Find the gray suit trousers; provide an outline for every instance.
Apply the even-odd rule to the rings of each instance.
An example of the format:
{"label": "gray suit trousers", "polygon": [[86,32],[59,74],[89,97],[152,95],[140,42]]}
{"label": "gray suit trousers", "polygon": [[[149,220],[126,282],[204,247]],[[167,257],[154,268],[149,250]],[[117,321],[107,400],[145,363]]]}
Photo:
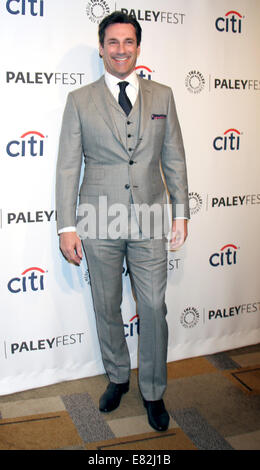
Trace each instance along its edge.
{"label": "gray suit trousers", "polygon": [[139,356],[139,368],[138,375],[141,394],[147,400],[158,400],[163,396],[167,382],[167,359],[168,329],[166,318],[165,294],[167,279],[167,252],[165,248],[165,239],[151,239],[140,240],[119,239],[115,240],[85,239],[83,245],[89,269],[94,307],[96,316],[97,328],[104,367],[110,380],[115,383],[123,383],[128,381],[131,367],[129,353],[126,341],[121,311],[122,293],[122,275],[124,259],[125,257],[129,269],[133,292],[137,305],[137,311],[140,321],[138,350]]}

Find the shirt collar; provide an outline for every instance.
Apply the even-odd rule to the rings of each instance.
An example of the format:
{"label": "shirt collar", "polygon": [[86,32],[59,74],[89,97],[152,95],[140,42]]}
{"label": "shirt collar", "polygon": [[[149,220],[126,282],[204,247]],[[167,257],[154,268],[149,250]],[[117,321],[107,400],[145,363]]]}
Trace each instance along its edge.
{"label": "shirt collar", "polygon": [[137,75],[135,71],[135,69],[132,73],[123,80],[118,79],[118,78],[106,71],[105,72],[105,81],[110,90],[111,89],[117,86],[117,84],[121,81],[126,81],[138,91],[139,89],[139,83]]}

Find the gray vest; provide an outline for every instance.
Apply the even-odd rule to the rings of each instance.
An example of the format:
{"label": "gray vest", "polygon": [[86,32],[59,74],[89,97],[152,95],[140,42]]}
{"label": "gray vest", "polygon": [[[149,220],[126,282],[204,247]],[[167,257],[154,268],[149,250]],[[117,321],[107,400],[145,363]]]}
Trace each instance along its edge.
{"label": "gray vest", "polygon": [[121,140],[130,158],[132,154],[134,149],[137,144],[139,136],[140,116],[140,98],[139,93],[132,109],[129,115],[130,116],[126,116],[120,105],[116,101],[112,95],[108,90],[107,93],[107,98],[109,99],[111,106],[111,116],[121,138]]}
{"label": "gray vest", "polygon": [[[112,118],[120,136],[122,142],[128,154],[130,160],[139,139],[140,115],[141,106],[140,105],[140,94],[138,93],[135,103],[129,115],[127,117],[126,115],[121,107],[114,98],[111,93],[107,89],[107,98],[111,104],[110,108],[111,112],[111,118]],[[139,237],[140,233],[139,227],[136,219],[135,214],[131,213],[131,205],[133,202],[131,191],[129,191],[128,212],[128,225],[122,234],[120,238],[128,238],[132,232],[133,238]]]}

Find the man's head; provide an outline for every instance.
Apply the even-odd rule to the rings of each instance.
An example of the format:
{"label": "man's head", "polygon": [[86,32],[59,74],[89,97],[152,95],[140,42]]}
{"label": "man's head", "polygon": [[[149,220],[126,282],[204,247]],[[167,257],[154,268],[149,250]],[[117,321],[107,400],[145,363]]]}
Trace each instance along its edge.
{"label": "man's head", "polygon": [[132,17],[120,12],[115,12],[103,19],[99,26],[99,51],[100,55],[103,59],[106,70],[113,75],[120,79],[126,78],[135,68],[137,58],[140,52],[141,33],[142,31],[138,22]]}

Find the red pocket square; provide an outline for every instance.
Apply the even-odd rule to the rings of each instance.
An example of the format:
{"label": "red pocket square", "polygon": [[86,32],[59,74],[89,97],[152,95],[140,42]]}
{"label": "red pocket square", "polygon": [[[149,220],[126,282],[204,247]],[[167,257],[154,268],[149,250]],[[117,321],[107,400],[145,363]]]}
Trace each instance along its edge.
{"label": "red pocket square", "polygon": [[152,120],[159,119],[164,119],[168,116],[165,114],[152,114],[151,117]]}

